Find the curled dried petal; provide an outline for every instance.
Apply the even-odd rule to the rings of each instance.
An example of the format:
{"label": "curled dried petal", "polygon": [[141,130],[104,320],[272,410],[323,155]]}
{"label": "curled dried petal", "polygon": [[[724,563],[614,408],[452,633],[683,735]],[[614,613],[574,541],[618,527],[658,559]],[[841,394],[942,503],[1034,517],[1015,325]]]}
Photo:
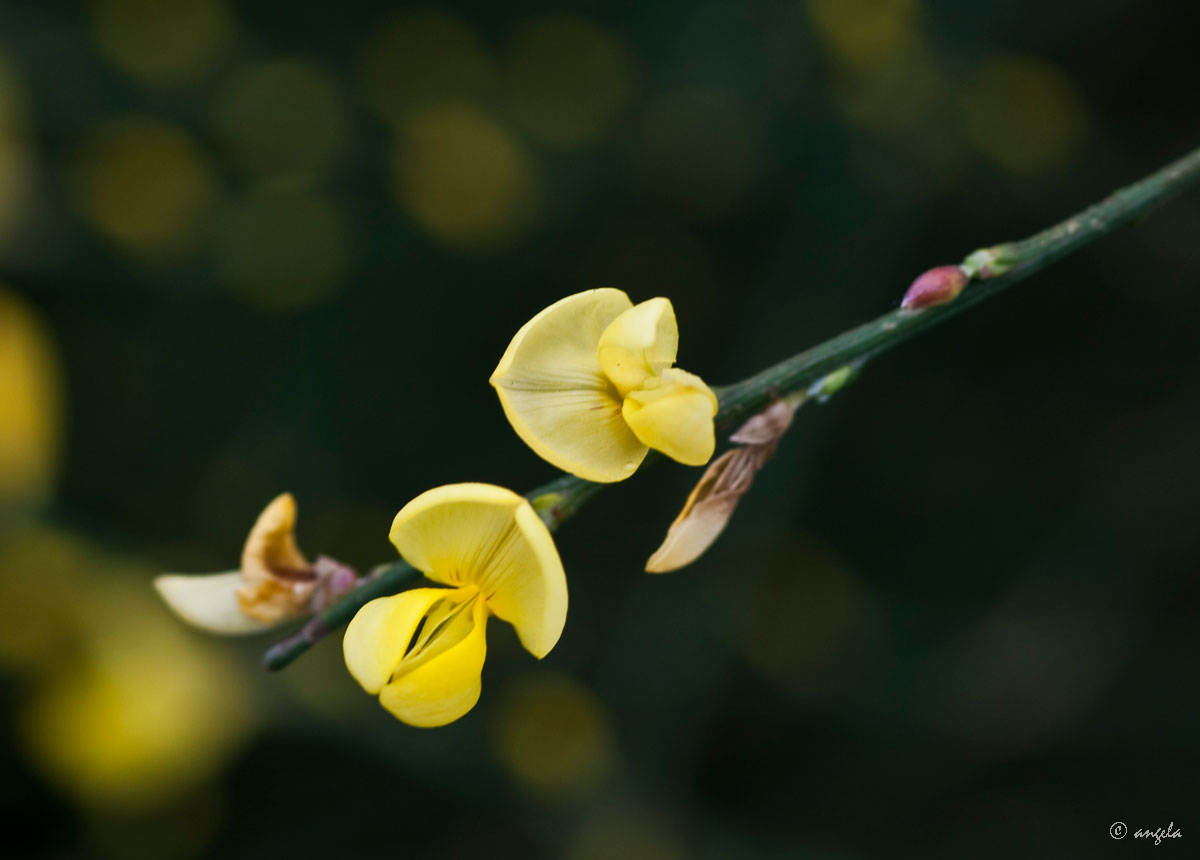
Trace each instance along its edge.
{"label": "curled dried petal", "polygon": [[689,496],[682,510],[670,527],[664,541],[647,562],[646,571],[656,573],[677,570],[695,561],[714,543],[724,529],[742,497],[749,490],[754,478],[774,452],[778,441],[791,425],[794,406],[780,400],[748,420],[731,436],[731,440],[743,444],[727,452],[711,463]]}
{"label": "curled dried petal", "polygon": [[260,514],[247,539],[242,556],[241,569],[243,584],[237,590],[238,603],[243,613],[266,624],[271,624],[306,613],[316,582],[316,575],[296,544],[294,533],[297,512],[295,500],[290,493],[283,493],[274,499]]}

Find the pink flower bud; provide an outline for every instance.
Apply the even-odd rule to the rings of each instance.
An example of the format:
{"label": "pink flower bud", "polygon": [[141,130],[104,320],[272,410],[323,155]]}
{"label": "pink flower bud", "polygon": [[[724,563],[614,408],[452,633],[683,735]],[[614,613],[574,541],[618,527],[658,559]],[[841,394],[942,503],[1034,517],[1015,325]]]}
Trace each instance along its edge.
{"label": "pink flower bud", "polygon": [[953,300],[959,295],[970,279],[967,274],[959,265],[948,265],[934,268],[919,276],[908,289],[901,303],[901,308],[905,310],[917,310],[944,304]]}

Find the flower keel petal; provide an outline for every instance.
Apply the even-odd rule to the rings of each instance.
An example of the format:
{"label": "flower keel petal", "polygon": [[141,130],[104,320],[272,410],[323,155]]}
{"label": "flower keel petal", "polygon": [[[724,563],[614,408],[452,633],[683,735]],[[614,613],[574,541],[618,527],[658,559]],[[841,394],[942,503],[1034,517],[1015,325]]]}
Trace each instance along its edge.
{"label": "flower keel petal", "polygon": [[599,339],[598,357],[601,367],[623,396],[644,384],[649,377],[657,376],[674,363],[678,347],[678,329],[672,305],[668,299],[660,297],[643,302],[627,310],[610,323]]}
{"label": "flower keel petal", "polygon": [[715,452],[715,430],[713,420],[718,408],[715,396],[705,383],[694,375],[677,369],[668,369],[657,379],[650,380],[655,386],[636,390],[630,393],[623,406],[623,416],[639,441],[686,465],[705,465]]}
{"label": "flower keel petal", "polygon": [[373,600],[363,606],[348,625],[343,641],[343,653],[348,670],[367,692],[377,694],[383,689],[397,669],[420,623],[433,605],[450,593],[446,589],[432,588],[420,588]]}
{"label": "flower keel petal", "polygon": [[380,695],[380,703],[400,720],[418,727],[436,727],[454,721],[470,711],[478,700],[481,690],[481,675],[486,653],[485,631],[488,610],[483,600],[474,599],[470,607],[469,630],[463,638],[431,659],[421,662],[409,671],[401,670],[394,679],[383,688]]}

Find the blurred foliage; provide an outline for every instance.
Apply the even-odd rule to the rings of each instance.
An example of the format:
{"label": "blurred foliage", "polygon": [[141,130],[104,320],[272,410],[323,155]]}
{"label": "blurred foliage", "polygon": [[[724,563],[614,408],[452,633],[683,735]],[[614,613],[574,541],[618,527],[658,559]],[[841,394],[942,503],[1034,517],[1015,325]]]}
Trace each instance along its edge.
{"label": "blurred foliage", "polygon": [[74,180],[76,204],[81,214],[95,230],[129,253],[170,256],[184,252],[200,240],[203,226],[213,207],[216,188],[204,155],[186,133],[153,119],[129,117],[105,121],[98,127],[85,133],[77,151]]}
{"label": "blurred foliage", "polygon": [[557,297],[598,285],[672,298],[681,324],[681,363],[715,383],[732,381],[896,304],[913,275],[984,244],[1028,235],[1196,145],[1192,1],[767,0],[587,5],[246,0],[0,0],[0,662],[4,733],[0,790],[8,833],[26,834],[18,857],[376,857],[765,858],[1094,856],[1111,823],[1183,827],[1195,806],[1197,625],[1200,209],[1194,196],[874,364],[829,406],[808,406],[712,552],[690,570],[655,578],[640,571],[698,475],[664,465],[606,492],[558,535],[572,594],[562,643],[539,665],[498,624],[479,707],[455,726],[424,733],[397,724],[344,673],[336,636],[277,677],[257,672],[264,641],[213,642],[180,627],[149,591],[154,571],[228,569],[261,505],[284,489],[299,497],[302,545],[364,567],[392,557],[386,528],[398,507],[432,485],[478,479],[525,490],[552,473],[513,436],[485,382],[516,327]]}

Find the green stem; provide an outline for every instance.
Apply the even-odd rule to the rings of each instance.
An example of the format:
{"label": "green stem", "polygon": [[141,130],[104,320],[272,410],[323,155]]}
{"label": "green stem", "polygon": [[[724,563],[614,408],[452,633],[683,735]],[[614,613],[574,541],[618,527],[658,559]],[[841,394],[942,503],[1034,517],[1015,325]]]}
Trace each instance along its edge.
{"label": "green stem", "polygon": [[[1044,267],[1131,222],[1200,182],[1200,148],[1053,227],[1026,239],[987,248],[969,255],[962,265],[971,280],[958,298],[945,304],[918,310],[895,310],[781,362],[745,380],[717,390],[720,407],[716,422],[722,430],[736,425],[777,399],[805,389],[832,373],[880,353],[1033,275]],[[373,598],[401,591],[417,582],[421,575],[402,560],[377,568],[359,587],[311,618],[297,634],[274,645],[265,655],[264,664],[270,670],[282,669],[326,634],[348,622],[361,606]],[[603,486],[565,474],[525,495],[552,530],[571,516]]]}

